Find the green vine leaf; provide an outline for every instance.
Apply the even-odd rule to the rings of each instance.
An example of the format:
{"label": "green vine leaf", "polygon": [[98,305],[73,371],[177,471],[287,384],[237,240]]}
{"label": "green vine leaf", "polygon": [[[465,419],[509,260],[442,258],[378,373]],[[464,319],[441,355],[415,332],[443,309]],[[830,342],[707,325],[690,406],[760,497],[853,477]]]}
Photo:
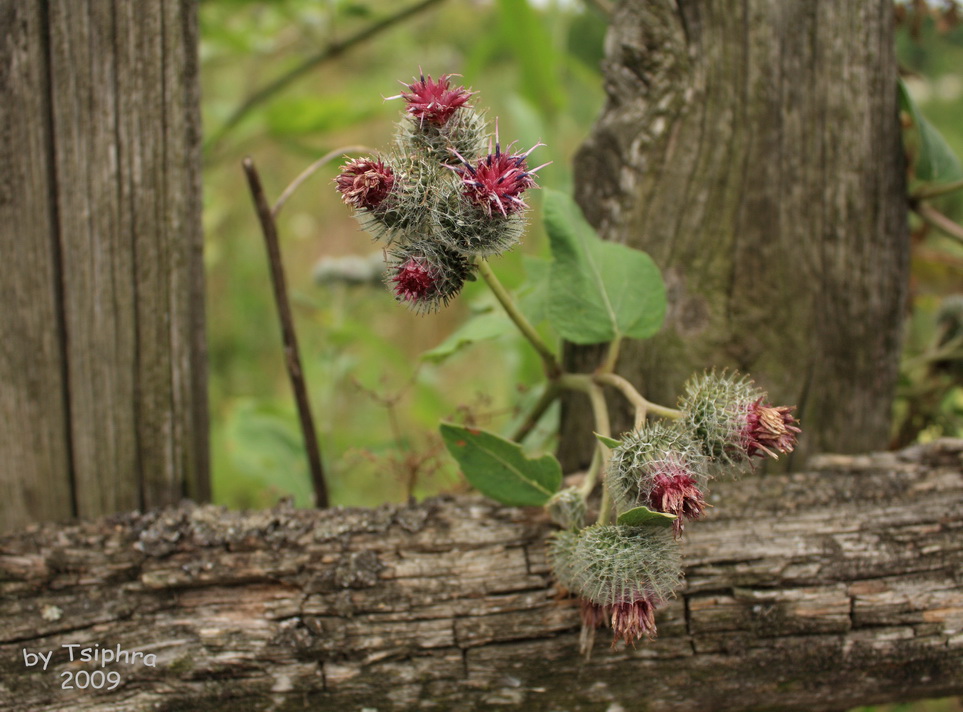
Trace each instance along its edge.
{"label": "green vine leaf", "polygon": [[487,496],[506,505],[517,506],[542,506],[560,487],[562,480],[561,466],[554,456],[546,455],[536,458],[529,458],[524,454],[520,445],[492,433],[477,429],[442,422],[440,426],[441,435],[448,450],[459,464],[466,477],[473,486]]}
{"label": "green vine leaf", "polygon": [[597,439],[597,440],[610,449],[613,449],[621,445],[621,441],[613,438],[602,435],[596,432],[597,433],[593,433]]}
{"label": "green vine leaf", "polygon": [[919,151],[915,165],[915,175],[920,180],[928,182],[950,182],[963,179],[963,167],[950,146],[936,128],[925,119],[910,94],[901,78],[898,83],[901,108],[909,114],[918,135]]}
{"label": "green vine leaf", "polygon": [[644,506],[640,506],[623,512],[618,518],[618,524],[638,527],[647,526],[670,527],[677,518],[676,515],[654,511]]}
{"label": "green vine leaf", "polygon": [[422,360],[439,363],[465,348],[477,342],[492,340],[514,332],[514,328],[510,320],[499,310],[490,310],[475,315],[466,321],[437,346],[421,354]]}
{"label": "green vine leaf", "polygon": [[544,203],[545,224],[554,258],[550,271],[548,318],[562,337],[577,344],[605,343],[621,337],[646,338],[656,333],[662,325],[666,307],[665,289],[659,269],[646,253],[620,244],[601,240],[584,218],[577,204],[565,194],[546,189]]}

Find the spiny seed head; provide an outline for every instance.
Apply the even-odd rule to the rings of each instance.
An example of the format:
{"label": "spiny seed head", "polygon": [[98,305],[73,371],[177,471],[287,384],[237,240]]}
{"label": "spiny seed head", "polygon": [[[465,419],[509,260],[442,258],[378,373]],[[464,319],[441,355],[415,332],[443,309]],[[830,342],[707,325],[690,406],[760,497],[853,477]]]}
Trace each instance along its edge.
{"label": "spiny seed head", "polygon": [[342,199],[345,203],[358,209],[373,210],[381,205],[391,191],[395,181],[393,169],[380,159],[360,158],[350,160],[340,168],[341,172],[335,179],[337,189],[342,195]]}
{"label": "spiny seed head", "polygon": [[447,303],[458,294],[466,280],[471,276],[473,267],[460,254],[423,242],[392,247],[388,254],[389,264],[386,281],[398,300],[417,312],[424,313],[436,310]]}
{"label": "spiny seed head", "polygon": [[409,84],[402,83],[407,87],[408,91],[388,99],[403,98],[407,104],[406,112],[416,119],[420,125],[426,124],[443,127],[460,107],[465,106],[473,93],[461,86],[451,87],[450,78],[457,75],[444,74],[436,81],[421,73],[420,78]]}
{"label": "spiny seed head", "polygon": [[499,216],[493,219],[463,199],[460,186],[453,186],[451,192],[436,204],[435,216],[438,238],[451,248],[470,257],[487,257],[504,253],[518,243],[525,227],[525,218],[520,212],[503,217]]}
{"label": "spiny seed head", "polygon": [[618,446],[612,450],[607,478],[610,491],[622,511],[643,505],[657,511],[670,513],[678,516],[673,525],[676,536],[680,535],[686,522],[700,518],[707,506],[704,499],[708,478],[708,461],[688,430],[679,424],[655,421],[634,432],[625,435]]}
{"label": "spiny seed head", "polygon": [[597,524],[575,532],[560,532],[554,536],[551,543],[550,556],[556,577],[562,587],[598,605],[608,606],[636,602],[644,597],[656,607],[671,598],[681,582],[682,575],[679,550],[668,530],[657,527],[632,527],[621,525],[601,525]]}
{"label": "spiny seed head", "polygon": [[561,490],[551,497],[545,508],[554,522],[564,529],[578,529],[583,528],[586,514],[586,503],[584,498],[575,487],[570,487]]}
{"label": "spiny seed head", "polygon": [[559,532],[550,542],[550,559],[559,585],[593,605],[585,607],[593,614],[593,626],[608,616],[616,637],[631,642],[645,635],[655,635],[656,629],[652,613],[674,595],[682,580],[682,574],[679,550],[668,531],[662,528],[601,525],[597,524],[577,532]]}
{"label": "spiny seed head", "polygon": [[705,454],[713,460],[724,465],[743,465],[750,462],[751,457],[768,455],[775,458],[781,453],[793,452],[800,429],[791,412],[795,407],[772,405],[766,402],[766,393],[755,386],[749,378],[735,373],[717,375],[714,371],[692,377],[686,384],[679,406],[685,413],[683,421],[690,428]]}

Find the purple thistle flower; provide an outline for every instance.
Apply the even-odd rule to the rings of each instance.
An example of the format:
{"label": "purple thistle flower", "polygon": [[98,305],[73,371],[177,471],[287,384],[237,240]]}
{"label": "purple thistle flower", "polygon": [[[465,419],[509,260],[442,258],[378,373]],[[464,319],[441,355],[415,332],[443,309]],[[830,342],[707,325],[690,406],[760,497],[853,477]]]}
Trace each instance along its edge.
{"label": "purple thistle flower", "polygon": [[520,196],[527,189],[537,187],[534,178],[535,173],[549,164],[549,162],[530,170],[526,166],[526,158],[536,148],[545,144],[538,143],[527,151],[520,154],[511,153],[511,145],[504,154],[500,148],[496,123],[494,154],[489,144],[489,154],[479,160],[474,165],[458,153],[453,152],[461,162],[461,166],[448,166],[461,177],[464,189],[463,194],[470,202],[482,210],[490,217],[497,213],[505,217],[528,207]]}
{"label": "purple thistle flower", "polygon": [[423,258],[410,257],[402,264],[396,268],[394,275],[389,277],[396,295],[402,301],[417,303],[426,301],[432,298],[439,281],[438,271]]}
{"label": "purple thistle flower", "polygon": [[374,209],[382,203],[391,191],[395,180],[393,170],[382,161],[368,158],[362,158],[351,160],[341,167],[341,172],[335,179],[338,191],[342,193],[342,200],[347,204],[359,209]]}
{"label": "purple thistle flower", "polygon": [[402,83],[409,91],[385,99],[403,98],[407,103],[407,112],[419,120],[420,125],[426,123],[439,127],[444,126],[455,112],[461,107],[466,105],[470,97],[474,93],[460,86],[450,87],[450,77],[458,75],[444,74],[435,81],[421,73],[420,79],[410,84]]}

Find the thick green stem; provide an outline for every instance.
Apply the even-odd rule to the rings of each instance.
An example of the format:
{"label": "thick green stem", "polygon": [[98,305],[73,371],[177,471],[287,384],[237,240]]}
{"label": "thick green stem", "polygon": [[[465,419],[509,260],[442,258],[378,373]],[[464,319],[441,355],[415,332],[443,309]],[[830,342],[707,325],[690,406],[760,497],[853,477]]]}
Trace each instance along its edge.
{"label": "thick green stem", "polygon": [[941,196],[963,189],[963,179],[949,183],[925,186],[912,193],[911,198],[918,201]]}
{"label": "thick green stem", "polygon": [[592,376],[595,382],[600,384],[613,386],[631,403],[636,410],[636,428],[640,427],[640,417],[644,422],[645,414],[650,413],[666,418],[678,419],[685,415],[682,411],[657,404],[645,399],[629,381],[620,375],[612,373],[599,373]]}
{"label": "thick green stem", "polygon": [[555,380],[562,374],[562,370],[555,356],[532,325],[518,308],[512,297],[497,278],[487,261],[483,259],[479,259],[476,264],[481,275],[510,318],[533,347],[542,359],[546,373],[550,379]]}
{"label": "thick green stem", "polygon": [[561,395],[561,389],[556,381],[549,381],[539,399],[515,432],[511,438],[515,442],[519,443],[533,431],[541,418],[554,401]]}
{"label": "thick green stem", "polygon": [[[611,438],[611,428],[605,396],[602,387],[595,383],[590,375],[583,374],[563,374],[557,381],[562,388],[581,391],[588,395],[591,403],[596,433],[606,438]],[[610,455],[610,449],[599,441],[598,463],[593,455],[593,462],[585,481],[579,490],[586,498],[594,488],[599,475],[606,471]],[[606,480],[603,475],[603,488],[601,505],[597,521],[602,524],[607,523],[613,510]]]}

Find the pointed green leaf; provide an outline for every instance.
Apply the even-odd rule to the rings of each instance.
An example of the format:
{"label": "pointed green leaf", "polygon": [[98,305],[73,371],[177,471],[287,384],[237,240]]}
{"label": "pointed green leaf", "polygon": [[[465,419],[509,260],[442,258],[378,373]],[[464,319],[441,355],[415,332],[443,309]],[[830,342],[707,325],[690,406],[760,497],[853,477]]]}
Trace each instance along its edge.
{"label": "pointed green leaf", "polygon": [[611,449],[613,449],[621,445],[621,441],[613,438],[602,435],[596,432],[594,435],[602,444]]}
{"label": "pointed green leaf", "polygon": [[604,343],[619,337],[646,338],[656,333],[663,322],[666,306],[665,288],[658,268],[646,253],[620,244],[601,240],[583,217],[579,208],[571,198],[557,191],[545,190],[544,208],[545,222],[554,259],[550,273],[548,318],[563,338],[578,344]]}
{"label": "pointed green leaf", "polygon": [[549,291],[551,261],[546,259],[528,255],[524,255],[522,259],[525,271],[525,291],[519,295],[518,301],[520,309],[532,324],[536,325],[547,319],[548,308],[550,296]]}
{"label": "pointed green leaf", "polygon": [[514,328],[511,322],[502,311],[490,310],[474,316],[464,323],[437,346],[421,355],[422,359],[438,363],[464,348],[480,341],[491,340],[512,332]]}
{"label": "pointed green leaf", "polygon": [[562,479],[561,466],[554,456],[546,455],[536,458],[529,458],[523,453],[520,445],[489,432],[442,422],[439,430],[448,450],[459,464],[466,477],[473,486],[487,496],[504,504],[515,506],[541,506],[559,489]]}
{"label": "pointed green leaf", "polygon": [[899,89],[901,108],[909,114],[913,124],[917,131],[919,143],[919,151],[915,166],[915,175],[920,180],[930,182],[950,182],[963,179],[963,166],[945,139],[933,125],[924,118],[904,83],[900,78]]}
{"label": "pointed green leaf", "polygon": [[640,506],[622,513],[618,518],[617,522],[621,525],[635,526],[639,527],[644,526],[649,526],[670,527],[677,518],[676,515],[654,511],[644,506]]}

